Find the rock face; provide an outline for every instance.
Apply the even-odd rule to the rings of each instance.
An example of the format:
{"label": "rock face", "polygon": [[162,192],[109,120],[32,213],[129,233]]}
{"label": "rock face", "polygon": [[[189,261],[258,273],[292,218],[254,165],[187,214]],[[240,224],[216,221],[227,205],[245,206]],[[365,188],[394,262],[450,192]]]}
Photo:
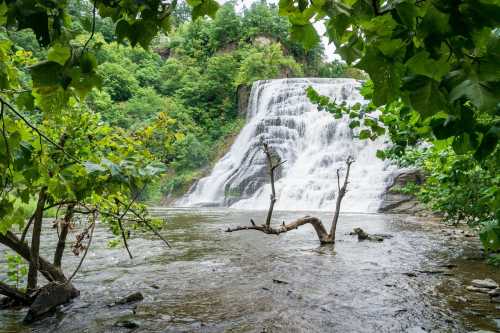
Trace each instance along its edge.
{"label": "rock face", "polygon": [[64,283],[52,282],[41,288],[24,319],[24,322],[29,324],[41,319],[52,312],[58,306],[68,302],[79,295],[79,291],[70,283]]}
{"label": "rock face", "polygon": [[417,169],[408,169],[404,170],[400,170],[390,176],[392,178],[382,198],[382,202],[379,208],[379,212],[402,214],[416,214],[424,212],[425,208],[422,204],[418,202],[414,196],[402,193],[401,190],[404,186],[411,183],[419,185],[422,184],[425,178],[421,171]]}
{"label": "rock face", "polygon": [[251,87],[242,84],[237,87],[237,91],[238,111],[238,115],[244,117],[246,116],[249,100],[251,89]]}

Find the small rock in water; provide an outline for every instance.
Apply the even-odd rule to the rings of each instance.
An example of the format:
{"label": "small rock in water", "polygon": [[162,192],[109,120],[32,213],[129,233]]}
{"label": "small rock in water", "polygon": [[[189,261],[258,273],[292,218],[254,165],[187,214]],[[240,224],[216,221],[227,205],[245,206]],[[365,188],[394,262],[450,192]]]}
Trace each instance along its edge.
{"label": "small rock in water", "polygon": [[363,229],[359,228],[355,228],[352,230],[354,231],[349,234],[352,235],[356,235],[358,236],[358,240],[364,240],[368,239],[369,235]]}
{"label": "small rock in water", "polygon": [[472,280],[471,282],[472,286],[479,288],[483,288],[492,289],[498,288],[498,282],[497,284],[494,280],[487,278],[489,279],[479,280],[481,279]]}
{"label": "small rock in water", "polygon": [[456,300],[462,303],[467,303],[468,301],[468,299],[464,297],[460,296],[458,296],[457,295]]}
{"label": "small rock in water", "polygon": [[114,305],[122,305],[135,302],[142,301],[144,298],[141,292],[136,292],[131,294],[126,297],[120,299],[113,304]]}
{"label": "small rock in water", "polygon": [[277,279],[273,279],[273,283],[282,284],[288,284],[288,282],[286,281],[281,280]]}
{"label": "small rock in water", "polygon": [[151,288],[156,289],[160,289],[160,287],[158,285],[154,284],[150,286]]}
{"label": "small rock in water", "polygon": [[130,320],[120,320],[115,323],[114,326],[119,327],[127,328],[130,329],[134,329],[139,327],[139,324],[134,321]]}
{"label": "small rock in water", "polygon": [[467,290],[472,292],[476,292],[488,294],[488,293],[492,290],[487,288],[483,288],[472,286],[467,286],[466,289]]}

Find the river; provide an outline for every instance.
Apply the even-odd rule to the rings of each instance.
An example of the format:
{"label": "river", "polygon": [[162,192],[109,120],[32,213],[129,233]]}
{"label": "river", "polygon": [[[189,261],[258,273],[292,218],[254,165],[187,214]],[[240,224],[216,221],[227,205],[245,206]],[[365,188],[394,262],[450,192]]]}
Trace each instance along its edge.
{"label": "river", "polygon": [[[278,237],[251,231],[224,233],[227,227],[247,223],[251,216],[257,221],[264,219],[265,212],[222,209],[154,209],[153,213],[166,218],[167,224],[164,234],[171,243],[172,250],[148,234],[135,233],[129,244],[135,259],[130,260],[123,248],[108,248],[109,233],[102,227],[97,228],[93,244],[84,266],[73,282],[81,291],[81,296],[49,318],[28,327],[21,324],[25,311],[4,310],[0,312],[0,332],[128,332],[132,330],[113,325],[120,320],[132,320],[140,326],[132,332],[467,332],[481,329],[493,331],[500,330],[500,310],[485,295],[466,292],[464,287],[474,278],[492,278],[500,282],[500,270],[487,265],[478,257],[480,253],[477,240],[452,231],[440,224],[427,222],[411,217],[374,214],[344,214],[340,217],[336,246],[320,246],[312,227],[306,226]],[[379,242],[361,241],[347,233],[355,227],[360,227],[370,233],[392,234],[392,238]],[[137,291],[142,292],[145,298],[141,303],[109,307],[117,299]],[[287,221],[302,216],[304,212],[280,212],[275,213],[275,221]],[[68,251],[64,264],[73,268],[79,260]],[[314,212],[324,221],[330,221],[331,213]],[[54,241],[52,229],[46,228],[43,232]],[[4,260],[4,248],[0,248],[0,260]]]}

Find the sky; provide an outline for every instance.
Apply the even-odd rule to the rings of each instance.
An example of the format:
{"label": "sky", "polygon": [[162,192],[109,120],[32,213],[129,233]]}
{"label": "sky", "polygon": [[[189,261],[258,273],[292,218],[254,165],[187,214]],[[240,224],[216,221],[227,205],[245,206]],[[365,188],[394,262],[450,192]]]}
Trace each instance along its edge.
{"label": "sky", "polygon": [[[320,21],[320,22],[313,23],[317,31],[321,38],[321,40],[325,48],[325,55],[329,61],[336,59],[340,59],[339,55],[335,53],[335,47],[333,44],[329,44],[329,42],[327,38],[323,36],[326,30],[324,23]],[[245,7],[250,7],[251,4],[261,0],[236,0],[236,7],[239,12]],[[267,0],[268,3],[272,3],[277,4],[279,0]],[[229,0],[217,0],[221,4],[226,2]]]}

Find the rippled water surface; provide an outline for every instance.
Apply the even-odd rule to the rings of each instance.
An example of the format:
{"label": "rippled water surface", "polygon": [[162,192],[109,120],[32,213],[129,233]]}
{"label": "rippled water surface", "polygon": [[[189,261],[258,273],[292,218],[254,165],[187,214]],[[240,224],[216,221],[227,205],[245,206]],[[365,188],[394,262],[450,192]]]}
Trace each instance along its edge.
{"label": "rippled water surface", "polygon": [[[475,239],[445,234],[442,226],[404,217],[377,215],[347,214],[340,217],[337,246],[320,246],[312,228],[307,226],[280,236],[272,236],[252,231],[225,233],[224,229],[231,225],[246,224],[250,217],[263,220],[264,212],[225,210],[158,210],[154,213],[168,218],[168,225],[164,232],[174,248],[170,249],[148,235],[135,234],[129,245],[135,258],[130,260],[123,248],[107,249],[108,232],[99,228],[84,266],[74,281],[82,295],[55,315],[29,327],[20,324],[25,311],[0,311],[0,332],[127,332],[132,330],[113,326],[118,320],[134,320],[139,326],[134,332],[440,332],[467,332],[482,329],[493,331],[500,330],[500,311],[485,295],[468,293],[463,289],[471,279],[490,277],[500,282],[500,272],[477,259],[479,245]],[[382,242],[358,241],[356,237],[346,234],[355,227],[361,227],[370,233],[384,233],[395,236]],[[140,303],[111,307],[106,306],[135,291],[141,291],[146,299]],[[287,221],[302,216],[303,212],[276,212],[274,222]],[[69,273],[79,260],[68,253],[64,261]],[[330,221],[331,215],[315,212],[325,221]],[[43,232],[53,234],[54,230],[47,228]]]}

